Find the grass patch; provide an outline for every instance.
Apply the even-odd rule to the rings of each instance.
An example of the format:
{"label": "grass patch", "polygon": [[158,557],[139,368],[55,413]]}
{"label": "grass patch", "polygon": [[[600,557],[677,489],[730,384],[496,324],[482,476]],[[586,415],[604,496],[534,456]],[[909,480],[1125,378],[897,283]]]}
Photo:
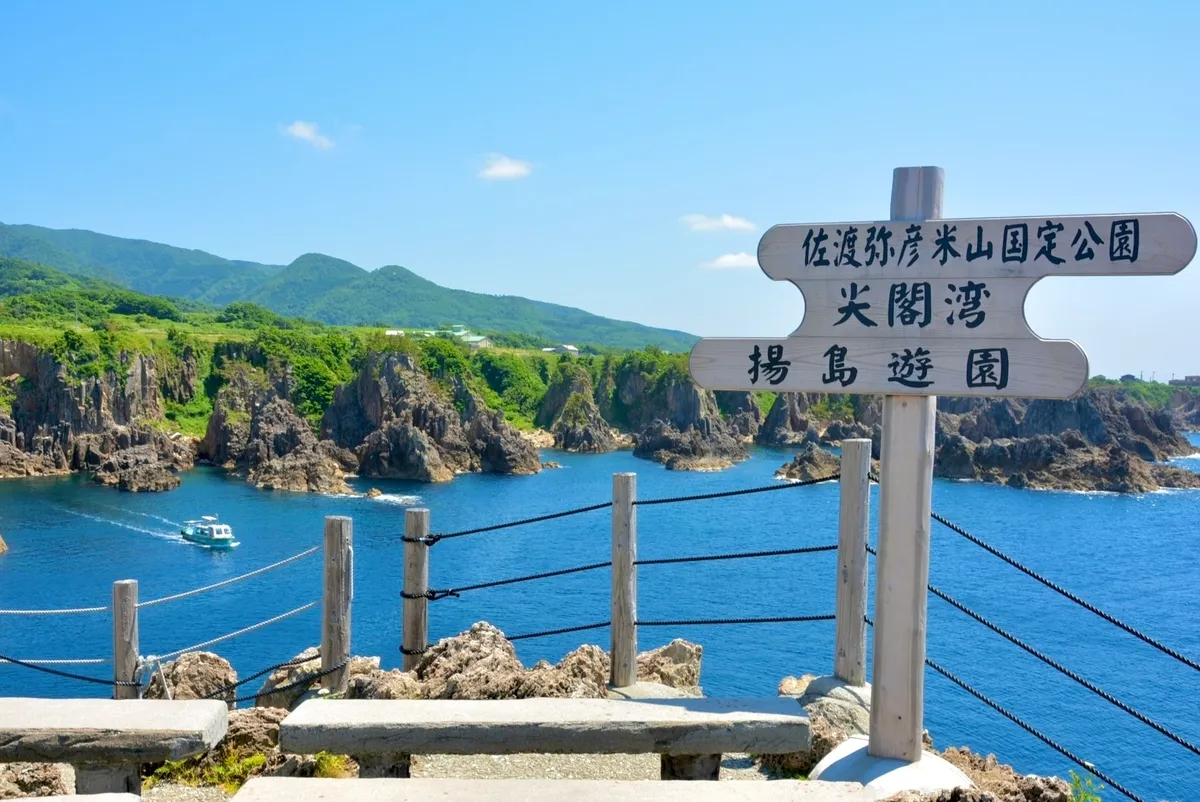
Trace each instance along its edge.
{"label": "grass patch", "polygon": [[266,755],[259,753],[244,756],[232,751],[216,764],[202,765],[200,758],[187,758],[181,761],[167,761],[148,776],[143,783],[144,789],[148,790],[158,784],[167,783],[194,786],[215,786],[228,793],[233,794],[257,771],[261,770],[266,764]]}

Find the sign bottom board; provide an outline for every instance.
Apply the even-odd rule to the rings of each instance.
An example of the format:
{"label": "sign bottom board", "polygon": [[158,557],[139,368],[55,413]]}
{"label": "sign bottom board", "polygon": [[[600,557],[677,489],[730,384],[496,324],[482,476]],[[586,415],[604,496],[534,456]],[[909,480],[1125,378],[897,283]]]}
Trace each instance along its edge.
{"label": "sign bottom board", "polygon": [[690,371],[695,383],[708,390],[1000,397],[1066,399],[1086,388],[1089,361],[1080,347],[1072,341],[1031,338],[979,338],[887,340],[795,336],[784,338],[703,338],[694,346],[690,356]]}

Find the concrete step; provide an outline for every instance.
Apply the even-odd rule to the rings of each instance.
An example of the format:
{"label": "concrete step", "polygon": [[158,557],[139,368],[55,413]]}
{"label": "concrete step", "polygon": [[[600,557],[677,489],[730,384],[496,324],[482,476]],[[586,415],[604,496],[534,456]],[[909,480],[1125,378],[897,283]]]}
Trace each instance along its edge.
{"label": "concrete step", "polygon": [[607,753],[681,755],[732,753],[787,753],[810,748],[809,720],[796,699],[775,697],[744,699],[689,698],[644,700],[535,698],[506,700],[314,700],[302,703],[280,723],[280,749],[288,754],[312,754],[321,751],[357,756],[401,753],[422,754]]}
{"label": "concrete step", "polygon": [[358,779],[254,778],[247,783],[233,796],[233,802],[330,802],[343,800],[357,802],[545,802],[874,802],[876,796],[857,783],[833,783],[785,780],[773,781],[635,781],[524,779]]}

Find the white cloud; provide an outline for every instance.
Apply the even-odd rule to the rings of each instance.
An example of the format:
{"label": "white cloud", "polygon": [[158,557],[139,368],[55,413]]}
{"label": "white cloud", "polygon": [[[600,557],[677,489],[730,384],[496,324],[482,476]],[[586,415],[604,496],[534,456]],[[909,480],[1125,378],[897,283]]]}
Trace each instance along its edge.
{"label": "white cloud", "polygon": [[755,224],[744,218],[726,214],[722,214],[718,217],[711,217],[701,214],[687,214],[680,219],[694,231],[739,230],[752,231],[758,229]]}
{"label": "white cloud", "polygon": [[334,148],[334,141],[319,132],[317,124],[299,120],[290,124],[285,130],[286,134],[294,138],[308,142],[316,148],[322,150]]}
{"label": "white cloud", "polygon": [[532,172],[532,165],[528,162],[515,159],[499,154],[490,154],[487,158],[487,164],[479,173],[477,177],[488,180],[504,180],[524,178]]}
{"label": "white cloud", "polygon": [[746,252],[735,253],[725,254],[710,262],[703,263],[702,267],[713,269],[745,269],[759,267],[757,257]]}

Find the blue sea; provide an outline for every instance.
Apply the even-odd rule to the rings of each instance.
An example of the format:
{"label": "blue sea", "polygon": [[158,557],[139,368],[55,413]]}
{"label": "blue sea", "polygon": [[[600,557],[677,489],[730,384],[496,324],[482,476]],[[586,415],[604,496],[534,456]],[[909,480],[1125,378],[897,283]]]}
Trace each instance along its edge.
{"label": "blue sea", "polygon": [[[428,506],[436,533],[482,526],[610,500],[612,473],[634,471],[641,499],[768,485],[792,451],[757,449],[750,460],[720,473],[673,473],[624,452],[595,456],[543,452],[564,466],[532,477],[462,476],[445,485],[356,481],[358,491],[378,487],[384,494],[374,499],[263,492],[209,468],[185,473],[182,487],[167,494],[126,495],[73,478],[0,482],[0,531],[11,549],[0,557],[0,609],[106,606],[114,580],[136,578],[143,601],[233,577],[321,544],[324,515],[347,515],[354,520],[353,652],[381,657],[384,668],[399,666],[403,528],[405,506]],[[1137,496],[1036,491],[938,480],[933,491],[934,510],[1101,608],[1196,660],[1200,657],[1200,491],[1167,491]],[[928,657],[1147,800],[1194,800],[1200,784],[1200,759],[932,595],[928,607]],[[930,582],[972,609],[1193,743],[1200,742],[1200,675],[1050,590],[935,522]],[[817,554],[639,568],[638,617],[645,620],[788,616],[834,612],[835,554]],[[838,487],[833,483],[730,498],[638,508],[639,558],[652,558],[836,544]],[[704,645],[701,683],[708,695],[773,696],[783,676],[832,672],[834,624],[830,622],[641,628],[639,650],[681,637]],[[609,560],[610,513],[602,511],[443,541],[431,551],[431,587],[452,587]],[[321,599],[320,552],[248,581],[140,611],[141,653],[160,655],[197,644]],[[604,621],[609,617],[609,572],[601,570],[472,592],[430,604],[431,640],[453,635],[485,619],[510,635]],[[925,720],[937,747],[966,744],[1026,772],[1066,775],[1074,764],[934,671],[926,669]],[[101,613],[50,617],[0,615],[0,654],[23,659],[107,658],[111,651],[111,620]],[[319,644],[320,606],[215,646],[243,676]],[[0,695],[105,696],[109,689],[0,663]],[[179,538],[180,523],[210,513],[231,524],[241,545],[230,553],[214,553]],[[517,642],[523,663],[558,659],[582,643],[608,644],[602,629]],[[60,666],[90,676],[112,676],[109,665]],[[877,527],[878,487],[873,490],[872,531]],[[1200,459],[1185,458],[1178,464],[1200,470]]]}

